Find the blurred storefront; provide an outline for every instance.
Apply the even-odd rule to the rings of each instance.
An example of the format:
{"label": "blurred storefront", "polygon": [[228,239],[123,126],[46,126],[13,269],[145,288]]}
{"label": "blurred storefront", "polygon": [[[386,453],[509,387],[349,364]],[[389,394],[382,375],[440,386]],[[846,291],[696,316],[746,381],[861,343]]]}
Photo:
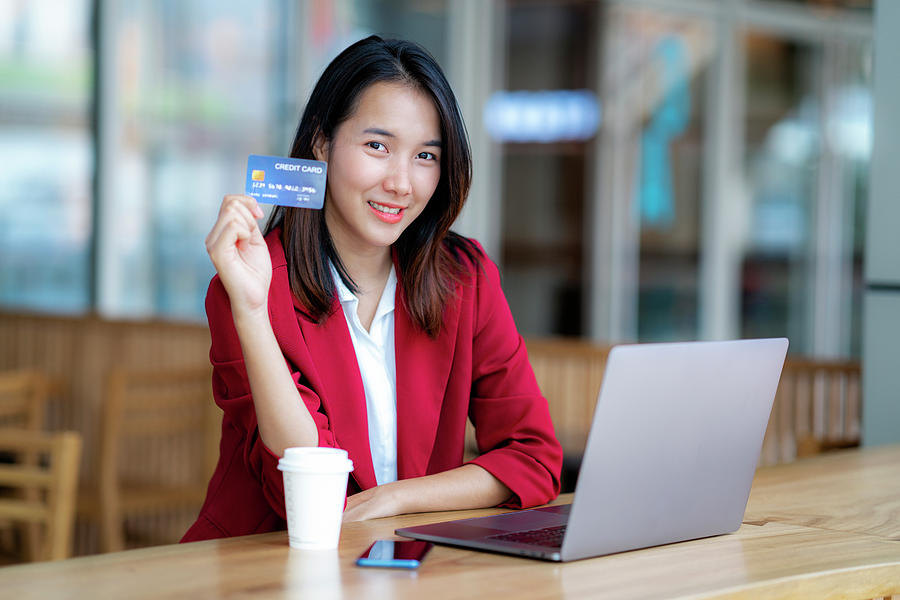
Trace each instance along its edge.
{"label": "blurred storefront", "polygon": [[202,244],[223,194],[241,190],[248,153],[286,154],[304,101],[319,71],[343,46],[370,33],[418,40],[444,65],[460,100],[475,154],[474,190],[457,229],[479,238],[502,269],[504,287],[521,332],[533,336],[580,336],[602,341],[646,341],[787,335],[794,353],[830,357],[860,356],[861,271],[871,134],[872,7],[870,2],[727,0],[506,0],[359,0],[148,2],[27,0],[0,5],[0,175],[0,304],[8,309],[202,321],[204,292],[213,271]]}

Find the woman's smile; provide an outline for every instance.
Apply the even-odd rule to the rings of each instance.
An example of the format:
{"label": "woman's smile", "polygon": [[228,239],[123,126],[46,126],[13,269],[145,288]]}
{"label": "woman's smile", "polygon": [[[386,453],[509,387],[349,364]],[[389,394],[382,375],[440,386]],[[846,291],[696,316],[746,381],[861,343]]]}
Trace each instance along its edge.
{"label": "woman's smile", "polygon": [[376,217],[387,223],[394,224],[400,222],[403,218],[403,208],[377,203],[369,200],[368,204],[372,210]]}

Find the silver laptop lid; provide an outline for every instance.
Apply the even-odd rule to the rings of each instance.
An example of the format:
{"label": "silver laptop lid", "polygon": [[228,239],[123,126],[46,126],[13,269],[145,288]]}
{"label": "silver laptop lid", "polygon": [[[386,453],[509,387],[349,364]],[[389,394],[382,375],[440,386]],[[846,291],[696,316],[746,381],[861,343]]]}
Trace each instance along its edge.
{"label": "silver laptop lid", "polygon": [[563,561],[731,532],[740,526],[788,345],[787,338],[616,346],[609,355],[561,552]]}

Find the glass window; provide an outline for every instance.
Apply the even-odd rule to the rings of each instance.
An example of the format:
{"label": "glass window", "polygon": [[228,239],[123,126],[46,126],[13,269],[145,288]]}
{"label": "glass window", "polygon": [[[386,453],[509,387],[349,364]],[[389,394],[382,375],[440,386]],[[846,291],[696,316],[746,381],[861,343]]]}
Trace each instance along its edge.
{"label": "glass window", "polygon": [[448,68],[446,43],[447,27],[447,0],[351,0],[347,2],[317,2],[312,4],[311,25],[319,43],[313,44],[313,50],[319,52],[317,63],[323,67],[334,56],[350,43],[369,35],[376,34],[386,38],[410,39],[426,47],[444,69]]}
{"label": "glass window", "polygon": [[114,87],[103,124],[114,132],[109,163],[102,165],[110,182],[101,207],[102,250],[100,307],[105,314],[140,316],[156,315],[192,319],[202,318],[204,293],[214,271],[203,244],[224,194],[242,191],[248,153],[278,153],[272,139],[272,118],[279,88],[276,56],[279,40],[275,3],[232,2],[150,2],[116,3],[109,26],[110,46],[104,53],[112,62],[111,77],[100,84]]}
{"label": "glass window", "polygon": [[704,124],[707,77],[712,59],[713,37],[703,22],[660,14],[634,12],[625,20],[628,30],[622,37],[627,54],[640,60],[642,75],[634,103],[636,130],[634,189],[631,204],[639,230],[637,333],[640,341],[694,340],[698,334],[698,297],[704,165]]}
{"label": "glass window", "polygon": [[[501,142],[503,195],[500,244],[506,293],[520,330],[529,335],[586,335],[600,296],[609,295],[610,315],[622,323],[620,339],[661,340],[699,337],[700,261],[714,250],[703,245],[705,180],[711,177],[703,155],[711,152],[704,119],[732,100],[710,94],[718,27],[747,26],[739,35],[746,76],[740,85],[744,140],[741,180],[747,184],[745,214],[728,216],[738,220],[740,301],[728,299],[740,322],[728,329],[740,336],[789,335],[794,353],[858,356],[864,214],[871,140],[870,42],[840,33],[815,39],[806,25],[798,38],[753,29],[747,22],[762,7],[796,6],[791,18],[815,27],[841,11],[864,23],[873,3],[865,0],[781,0],[780,5],[741,0],[747,11],[721,10],[709,2],[680,16],[677,3],[611,3],[571,0],[564,2],[506,2],[505,91],[531,94],[517,118],[532,119],[533,99],[562,98],[546,92],[573,91],[599,111],[600,128],[581,138]],[[214,270],[202,245],[224,194],[242,190],[248,153],[286,154],[306,95],[324,65],[349,43],[371,33],[418,40],[447,68],[450,58],[448,0],[348,0],[298,3],[282,0],[248,3],[232,0],[106,2],[35,0],[0,4],[0,242],[0,305],[42,310],[201,320],[205,291]],[[584,276],[599,247],[584,226],[600,205],[611,210],[607,284],[599,293]],[[94,96],[89,20],[93,9],[101,13],[103,70]],[[90,117],[94,105],[100,108],[97,141]],[[95,141],[105,162],[94,169]],[[92,206],[95,172],[100,195]]]}
{"label": "glass window", "polygon": [[810,344],[807,318],[812,272],[813,211],[817,190],[818,159],[820,154],[819,106],[815,77],[818,67],[816,49],[806,44],[776,39],[762,34],[748,33],[745,39],[747,62],[746,142],[745,167],[751,190],[751,209],[748,240],[741,273],[742,287],[741,334],[747,337],[788,336],[794,351]]}
{"label": "glass window", "polygon": [[237,1],[157,2],[143,1],[118,5],[112,27],[114,46],[106,52],[115,63],[112,80],[103,83],[115,86],[113,109],[102,116],[115,132],[114,164],[108,164],[111,191],[102,206],[101,308],[105,314],[201,319],[206,288],[214,271],[203,244],[225,193],[242,192],[248,153],[287,155],[304,99],[297,90],[314,82],[298,82],[296,72],[302,61],[297,51],[312,51],[314,68],[308,75],[314,79],[327,62],[347,44],[372,32],[421,40],[439,57],[443,52],[445,16],[442,1],[420,5],[399,1],[308,4],[306,13],[280,0],[255,3]]}
{"label": "glass window", "polygon": [[[556,140],[548,143],[528,142],[502,144],[503,178],[502,243],[503,286],[518,328],[526,335],[581,335],[584,327],[582,301],[583,290],[584,216],[587,193],[587,154],[590,140]],[[593,2],[537,3],[516,2],[510,4],[507,14],[507,89],[514,92],[533,92],[590,89],[593,78],[590,61],[597,4]],[[527,126],[529,115],[536,122],[556,122],[554,103],[539,104],[540,95],[522,97],[535,99],[521,110],[523,126]]]}
{"label": "glass window", "polygon": [[867,44],[828,40],[822,43],[791,41],[752,31],[744,37],[747,60],[747,80],[745,168],[750,189],[749,232],[742,265],[741,335],[748,337],[788,335],[792,352],[822,356],[859,356],[864,211],[871,144],[870,50]]}
{"label": "glass window", "polygon": [[89,309],[91,293],[91,200],[93,153],[89,118],[92,68],[88,31],[89,3],[85,0],[60,3],[54,0],[37,0],[26,2],[0,2],[0,165],[0,285],[0,305],[58,312],[81,312]]}
{"label": "glass window", "polygon": [[[861,12],[871,12],[873,7],[873,0],[775,0],[780,3],[798,5],[820,9],[832,9],[851,10]],[[755,2],[759,0],[751,0],[751,2]]]}
{"label": "glass window", "polygon": [[604,82],[604,118],[600,159],[600,192],[594,202],[617,221],[604,232],[614,240],[610,263],[620,262],[618,279],[610,283],[607,292],[625,306],[618,315],[617,331],[611,328],[613,338],[659,341],[697,339],[699,330],[700,276],[704,181],[709,175],[705,161],[708,82],[716,54],[714,31],[709,21],[666,12],[616,4],[608,9],[604,17],[605,51],[603,58]]}

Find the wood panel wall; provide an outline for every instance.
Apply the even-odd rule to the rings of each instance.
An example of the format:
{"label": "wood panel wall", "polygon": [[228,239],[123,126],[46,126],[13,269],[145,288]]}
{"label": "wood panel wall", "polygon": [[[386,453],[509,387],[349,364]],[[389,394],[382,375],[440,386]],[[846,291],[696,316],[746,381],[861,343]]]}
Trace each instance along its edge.
{"label": "wood panel wall", "polygon": [[[206,325],[150,321],[116,321],[90,317],[66,317],[0,312],[0,370],[35,368],[55,378],[56,383],[47,412],[46,430],[72,429],[82,433],[84,440],[81,474],[83,483],[96,481],[99,424],[106,377],[113,367],[161,368],[208,365],[209,335]],[[824,447],[852,444],[859,440],[861,406],[860,369],[858,362],[812,360],[789,356],[779,385],[760,464],[792,461],[812,439]],[[530,339],[526,342],[538,382],[550,403],[551,415],[567,450],[574,453],[584,445],[609,348],[578,340]]]}

